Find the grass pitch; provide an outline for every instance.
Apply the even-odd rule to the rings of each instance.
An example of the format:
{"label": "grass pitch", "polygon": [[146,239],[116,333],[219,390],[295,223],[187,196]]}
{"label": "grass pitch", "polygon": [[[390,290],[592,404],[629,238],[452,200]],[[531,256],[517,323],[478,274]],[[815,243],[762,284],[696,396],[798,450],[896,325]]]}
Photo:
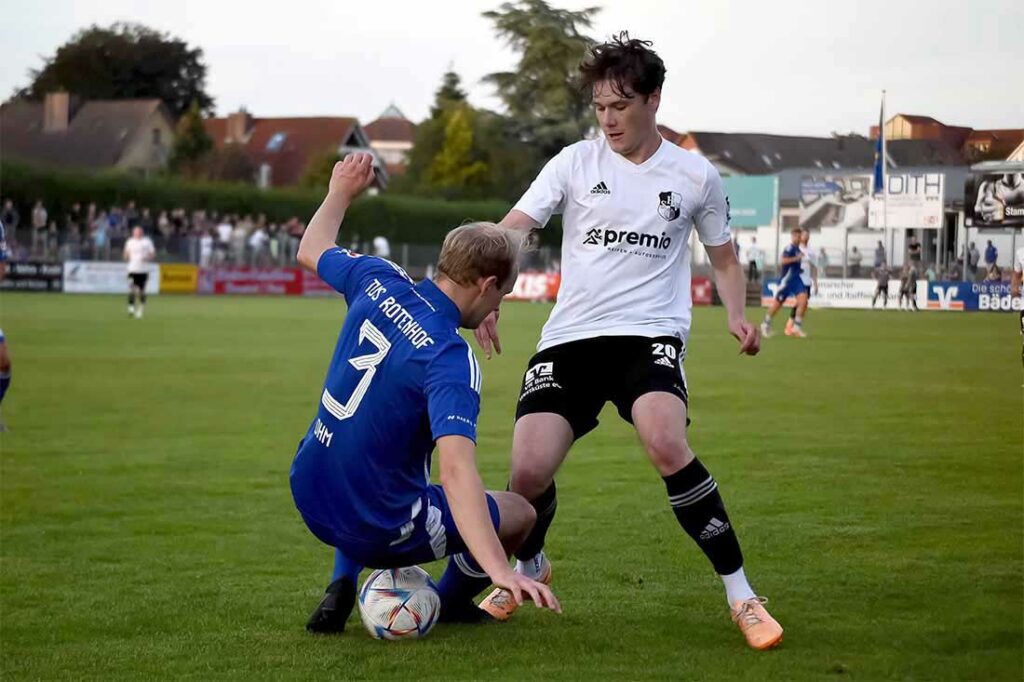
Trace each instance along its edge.
{"label": "grass pitch", "polygon": [[[1021,679],[1024,541],[1022,525],[1022,369],[1014,315],[811,311],[806,341],[774,337],[758,358],[738,357],[721,309],[696,309],[687,368],[692,399],[691,444],[718,479],[745,551],[748,576],[788,631],[781,650],[749,652],[729,619],[720,583],[671,515],[662,485],[627,426],[607,409],[598,429],[576,445],[559,477],[560,505],[548,546],[564,616],[526,609],[508,624],[484,627],[439,626],[422,642],[384,643],[370,639],[354,616],[342,638],[312,637],[302,627],[328,579],[332,554],[305,530],[291,502],[286,474],[297,442],[314,414],[324,371],[344,312],[339,300],[154,297],[142,322],[126,318],[123,297],[3,294],[0,315],[14,363],[14,382],[3,406],[0,574],[0,673],[4,679],[144,679],[158,677],[273,679],[624,679],[749,680]],[[509,303],[501,320],[506,355],[485,363],[479,463],[488,486],[504,487],[517,386],[549,307]]]}

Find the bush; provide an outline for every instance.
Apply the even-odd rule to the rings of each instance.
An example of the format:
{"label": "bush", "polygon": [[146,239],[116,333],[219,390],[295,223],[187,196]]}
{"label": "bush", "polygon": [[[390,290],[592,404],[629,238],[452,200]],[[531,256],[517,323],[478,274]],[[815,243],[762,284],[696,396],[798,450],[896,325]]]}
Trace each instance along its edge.
{"label": "bush", "polygon": [[[94,174],[59,171],[43,167],[5,160],[0,178],[3,197],[14,201],[21,215],[21,225],[28,223],[32,205],[41,198],[51,218],[63,229],[66,215],[75,201],[81,202],[83,210],[92,201],[101,211],[133,200],[138,208],[148,207],[156,218],[160,211],[181,208],[240,214],[265,214],[270,221],[283,222],[296,215],[305,222],[310,219],[323,197],[322,191],[300,188],[262,190],[242,184],[185,181],[172,177],[145,178],[110,172]],[[346,235],[359,234],[364,240],[380,234],[397,243],[437,244],[452,227],[471,220],[500,220],[510,208],[508,202],[501,200],[471,201],[449,201],[398,195],[385,194],[373,197],[364,197],[354,203],[345,219],[344,231]]]}

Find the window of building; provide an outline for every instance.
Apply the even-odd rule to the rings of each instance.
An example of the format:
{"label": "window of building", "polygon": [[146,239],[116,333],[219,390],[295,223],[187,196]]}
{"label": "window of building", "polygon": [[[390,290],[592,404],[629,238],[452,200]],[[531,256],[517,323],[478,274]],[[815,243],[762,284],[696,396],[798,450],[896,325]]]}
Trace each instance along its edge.
{"label": "window of building", "polygon": [[162,142],[162,131],[158,128],[152,128],[152,143],[155,145],[160,145]]}
{"label": "window of building", "polygon": [[266,145],[266,150],[270,152],[280,151],[286,139],[286,133],[280,132],[276,132],[271,136]]}

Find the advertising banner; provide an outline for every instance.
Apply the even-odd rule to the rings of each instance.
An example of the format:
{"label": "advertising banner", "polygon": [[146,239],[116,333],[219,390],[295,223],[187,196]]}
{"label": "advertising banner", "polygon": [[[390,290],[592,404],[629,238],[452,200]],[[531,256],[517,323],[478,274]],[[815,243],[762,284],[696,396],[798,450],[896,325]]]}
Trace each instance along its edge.
{"label": "advertising banner", "polygon": [[944,173],[891,173],[887,176],[888,192],[888,200],[887,207],[882,195],[876,195],[870,199],[868,227],[882,229],[886,224],[890,227],[907,228],[925,228],[938,229],[943,225]]}
{"label": "advertising banner", "polygon": [[774,176],[727,176],[722,178],[724,190],[729,203],[732,228],[753,228],[772,225],[778,209],[778,178]]}
{"label": "advertising banner", "polygon": [[62,290],[63,272],[63,265],[59,263],[47,263],[31,262],[7,262],[5,278],[0,281],[0,290],[45,292],[58,292]]}
{"label": "advertising banner", "polygon": [[992,311],[1007,312],[1024,310],[1024,300],[1020,297],[1012,298],[1010,294],[1010,285],[1006,282],[929,282],[927,289],[927,308],[932,310],[955,311]]}
{"label": "advertising banner", "polygon": [[[126,263],[94,261],[66,261],[63,267],[64,291],[70,293],[106,293],[127,294],[129,287]],[[153,295],[159,293],[159,266],[155,263],[148,263],[146,269],[149,275],[145,290],[146,295]]]}
{"label": "advertising banner", "polygon": [[190,264],[160,264],[159,288],[161,293],[196,293],[198,285],[198,267]]}
{"label": "advertising banner", "polygon": [[820,176],[804,176],[801,181],[799,224],[800,228],[813,229],[825,227],[838,227],[850,229],[862,229],[868,227],[868,216],[872,185],[872,177],[868,175],[836,176],[824,175]]}
{"label": "advertising banner", "polygon": [[1024,227],[1024,172],[997,174],[970,174],[965,183],[965,221],[967,226],[981,228]]}
{"label": "advertising banner", "polygon": [[[818,292],[809,298],[809,308],[871,309],[877,285],[873,279],[837,279],[821,278],[819,282]],[[770,305],[778,288],[778,278],[763,281],[762,290],[762,305],[766,307]],[[898,306],[900,283],[897,277],[889,280],[888,293],[888,308],[895,310]],[[919,308],[924,309],[927,303],[927,280],[919,280],[915,298]],[[795,298],[790,297],[783,304],[789,307],[795,306]],[[883,308],[883,301],[879,298],[876,308]]]}
{"label": "advertising banner", "polygon": [[560,275],[556,273],[521,272],[518,276],[512,292],[506,296],[506,300],[543,301],[552,301],[556,300],[560,282]]}
{"label": "advertising banner", "polygon": [[307,296],[328,296],[333,294],[340,295],[329,285],[322,280],[317,274],[303,269],[301,274],[302,282],[302,295]]}
{"label": "advertising banner", "polygon": [[703,277],[693,277],[691,280],[691,297],[693,305],[711,305],[713,295],[711,279]]}
{"label": "advertising banner", "polygon": [[271,268],[230,267],[226,268],[199,268],[197,290],[199,294],[254,295],[301,295],[303,290],[302,271],[298,268]]}

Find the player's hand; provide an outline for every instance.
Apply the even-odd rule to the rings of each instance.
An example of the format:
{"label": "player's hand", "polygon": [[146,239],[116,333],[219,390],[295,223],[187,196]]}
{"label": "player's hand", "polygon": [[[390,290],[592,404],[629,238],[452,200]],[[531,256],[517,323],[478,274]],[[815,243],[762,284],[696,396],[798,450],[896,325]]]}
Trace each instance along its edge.
{"label": "player's hand", "polygon": [[492,350],[500,355],[502,350],[497,329],[497,324],[499,316],[499,311],[494,311],[486,317],[483,321],[474,331],[474,336],[488,359],[492,358]]}
{"label": "player's hand", "polygon": [[354,199],[366,189],[374,181],[373,156],[368,153],[351,153],[341,161],[337,162],[333,168],[329,184],[329,194],[340,194],[350,201]]}
{"label": "player's hand", "polygon": [[513,571],[509,570],[506,574],[496,579],[492,578],[495,586],[507,590],[521,607],[525,599],[531,599],[537,608],[547,608],[561,614],[562,610],[558,600],[548,586]]}
{"label": "player's hand", "polygon": [[754,355],[758,354],[760,347],[760,331],[757,325],[753,324],[744,318],[738,318],[729,322],[729,332],[741,343],[740,354]]}

